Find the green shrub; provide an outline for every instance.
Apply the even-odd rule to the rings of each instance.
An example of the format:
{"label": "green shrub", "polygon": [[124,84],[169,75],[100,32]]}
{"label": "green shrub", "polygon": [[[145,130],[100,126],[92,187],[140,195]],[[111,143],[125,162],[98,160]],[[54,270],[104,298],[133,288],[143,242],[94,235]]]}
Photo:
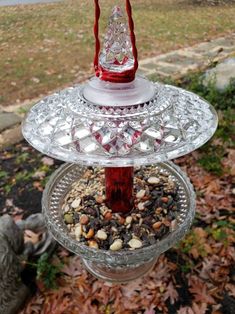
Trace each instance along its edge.
{"label": "green shrub", "polygon": [[203,83],[204,77],[202,73],[198,73],[196,74],[192,74],[188,76],[187,76],[183,79],[176,85],[178,85],[197,94],[205,99],[210,103],[218,110],[223,110],[235,108],[235,77],[231,80],[229,85],[224,91],[220,91],[216,89],[214,80],[210,81],[207,87]]}

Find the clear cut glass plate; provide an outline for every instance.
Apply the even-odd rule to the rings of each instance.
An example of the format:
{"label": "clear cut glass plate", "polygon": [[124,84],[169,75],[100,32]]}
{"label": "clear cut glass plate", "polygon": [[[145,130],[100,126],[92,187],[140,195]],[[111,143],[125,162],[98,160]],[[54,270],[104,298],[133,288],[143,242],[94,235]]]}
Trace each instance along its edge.
{"label": "clear cut glass plate", "polygon": [[98,105],[87,101],[83,95],[84,85],[79,85],[63,90],[48,97],[39,102],[31,109],[23,123],[22,131],[25,138],[32,146],[41,152],[50,156],[67,162],[87,165],[113,167],[120,167],[151,164],[166,161],[187,154],[201,146],[211,138],[217,128],[218,120],[216,112],[210,104],[195,94],[176,87],[155,83],[155,96],[145,103],[127,106],[116,106]]}

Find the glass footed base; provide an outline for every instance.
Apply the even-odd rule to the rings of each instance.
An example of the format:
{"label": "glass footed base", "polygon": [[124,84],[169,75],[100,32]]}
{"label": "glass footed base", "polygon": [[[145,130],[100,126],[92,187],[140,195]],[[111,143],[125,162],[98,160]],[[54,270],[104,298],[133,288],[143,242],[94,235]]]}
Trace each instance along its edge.
{"label": "glass footed base", "polygon": [[152,270],[152,269],[157,261],[158,258],[153,259],[155,260],[139,265],[134,266],[136,267],[132,267],[126,266],[121,268],[115,267],[109,267],[105,265],[99,265],[99,263],[83,259],[83,263],[85,267],[88,271],[90,273],[97,278],[105,281],[117,283],[126,283],[139,278],[145,275]]}
{"label": "glass footed base", "polygon": [[72,164],[66,164],[60,167],[51,177],[47,185],[43,194],[42,206],[45,219],[48,229],[59,243],[67,249],[80,256],[89,272],[101,279],[112,282],[126,282],[140,277],[147,273],[154,265],[160,255],[181,240],[189,229],[193,220],[195,212],[195,196],[192,185],[187,177],[180,168],[170,162],[168,163],[161,163],[156,165],[156,174],[166,174],[178,187],[178,198],[177,223],[174,229],[170,231],[162,238],[151,245],[142,247],[134,250],[126,249],[115,251],[100,249],[89,247],[78,241],[73,237],[64,221],[63,204],[66,196],[71,190],[73,185],[78,179],[82,177],[87,168]]}

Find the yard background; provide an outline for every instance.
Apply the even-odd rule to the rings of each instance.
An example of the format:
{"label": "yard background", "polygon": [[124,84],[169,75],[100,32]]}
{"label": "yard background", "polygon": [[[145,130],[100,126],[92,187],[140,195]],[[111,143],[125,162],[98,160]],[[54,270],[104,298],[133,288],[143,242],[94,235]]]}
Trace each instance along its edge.
{"label": "yard background", "polygon": [[[1,7],[0,14],[0,104],[5,106],[19,103],[25,99],[37,97],[62,86],[83,80],[92,74],[92,66],[94,50],[93,28],[94,10],[93,0],[67,0],[59,3],[5,7]],[[187,0],[137,0],[132,2],[135,21],[139,58],[141,59],[204,41],[232,32],[235,28],[235,3],[231,4],[215,6],[205,5],[192,5],[193,1]],[[122,0],[100,0],[103,13],[101,24],[101,33],[102,35],[112,8],[115,4],[123,4]]]}

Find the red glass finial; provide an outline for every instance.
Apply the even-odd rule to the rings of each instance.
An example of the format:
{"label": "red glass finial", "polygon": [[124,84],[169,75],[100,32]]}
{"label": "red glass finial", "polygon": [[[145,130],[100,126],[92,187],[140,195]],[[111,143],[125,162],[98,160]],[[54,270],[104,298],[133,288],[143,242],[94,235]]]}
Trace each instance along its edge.
{"label": "red glass finial", "polygon": [[135,42],[134,25],[132,17],[132,11],[130,1],[126,0],[126,9],[129,23],[127,23],[121,8],[116,6],[113,10],[110,19],[107,33],[105,37],[104,48],[100,54],[99,27],[100,12],[99,1],[95,0],[96,10],[96,16],[94,29],[96,41],[96,53],[94,63],[96,74],[101,80],[117,83],[124,83],[133,81],[138,67],[138,62],[137,51]]}

